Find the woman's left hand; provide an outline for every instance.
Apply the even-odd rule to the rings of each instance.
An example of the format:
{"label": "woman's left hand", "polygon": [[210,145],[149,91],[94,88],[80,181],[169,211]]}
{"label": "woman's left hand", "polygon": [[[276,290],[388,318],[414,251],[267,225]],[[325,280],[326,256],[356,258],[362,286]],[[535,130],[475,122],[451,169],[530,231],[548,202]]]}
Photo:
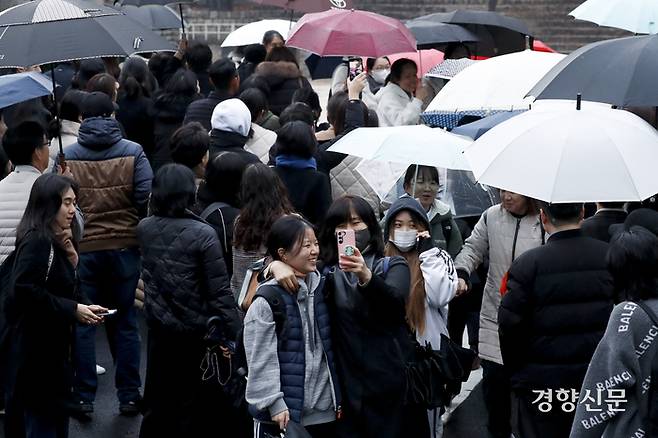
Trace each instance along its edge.
{"label": "woman's left hand", "polygon": [[420,239],[424,239],[422,238],[428,239],[431,237],[429,231],[422,231],[417,233],[417,238]]}
{"label": "woman's left hand", "polygon": [[340,255],[339,264],[340,269],[346,272],[351,272],[357,275],[360,284],[364,285],[368,283],[372,277],[372,273],[368,267],[362,255],[359,250],[355,247],[355,254],[352,256]]}

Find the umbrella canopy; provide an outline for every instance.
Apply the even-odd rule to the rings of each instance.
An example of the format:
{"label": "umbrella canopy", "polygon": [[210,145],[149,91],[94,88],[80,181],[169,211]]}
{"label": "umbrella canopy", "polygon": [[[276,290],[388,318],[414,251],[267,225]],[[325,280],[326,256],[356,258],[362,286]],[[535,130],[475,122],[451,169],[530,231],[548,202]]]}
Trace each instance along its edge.
{"label": "umbrella canopy", "polygon": [[172,43],[126,16],[122,14],[93,18],[43,22],[32,24],[0,27],[0,63],[0,67],[22,67],[40,64],[53,63],[100,57],[123,57],[131,54],[161,51],[175,51]]}
{"label": "umbrella canopy", "polygon": [[[388,56],[388,57],[392,65],[396,60],[403,58],[411,59],[415,62],[418,68],[417,75],[420,79],[428,72],[430,68],[443,60],[443,53],[434,49],[423,49],[410,52],[397,53]],[[365,59],[364,64],[365,66]]]}
{"label": "umbrella canopy", "polygon": [[196,2],[196,0],[121,0],[121,5],[132,5],[136,6],[151,5],[166,5],[175,4],[179,5],[186,4],[192,4]]}
{"label": "umbrella canopy", "polygon": [[560,102],[556,104],[546,103],[497,125],[477,140],[465,153],[479,182],[549,202],[606,202],[641,201],[658,192],[658,180],[655,176],[655,165],[658,161],[658,132],[641,119],[630,112],[608,108],[597,104],[585,105],[578,111],[574,101],[565,104]]}
{"label": "umbrella canopy", "polygon": [[126,13],[127,16],[143,25],[147,28],[153,30],[157,30],[176,29],[181,27],[181,17],[169,7],[161,5],[146,5],[142,6],[126,5],[121,7],[121,10]]}
{"label": "umbrella canopy", "polygon": [[614,27],[630,31],[637,34],[654,34],[658,33],[658,3],[653,0],[587,0],[568,14],[577,19],[592,22],[602,26],[607,26]]}
{"label": "umbrella canopy", "polygon": [[287,36],[292,22],[293,27],[295,23],[288,20],[273,19],[271,20],[263,20],[247,24],[238,28],[229,34],[222,43],[220,47],[236,47],[262,43],[263,36],[267,31],[274,30],[278,32],[285,37]]}
{"label": "umbrella canopy", "polygon": [[458,59],[446,59],[433,67],[426,73],[426,76],[442,79],[451,79],[463,70],[477,62],[468,58],[462,58]]}
{"label": "umbrella canopy", "polygon": [[352,10],[333,9],[322,13],[307,14],[301,18],[291,32],[287,42],[288,46],[304,49],[321,56],[361,56],[374,58],[402,52],[416,51],[416,40],[408,29],[398,20],[371,12]]}
{"label": "umbrella canopy", "polygon": [[0,12],[0,26],[23,24],[29,24],[78,19],[117,15],[121,15],[121,12],[109,7],[103,6],[88,0],[40,0],[23,3]]}
{"label": "umbrella canopy", "polygon": [[306,13],[314,13],[326,11],[331,8],[346,9],[351,9],[353,8],[351,0],[250,0],[250,1],[258,4],[283,8],[288,10]]}
{"label": "umbrella canopy", "polygon": [[658,35],[622,38],[596,42],[583,47],[573,52],[556,65],[529,91],[528,95],[540,99],[572,99],[579,93],[588,101],[604,102],[622,107],[631,106],[658,106],[658,83],[655,79],[658,74]]}
{"label": "umbrella canopy", "polygon": [[471,110],[501,110],[528,109],[530,99],[524,99],[529,90],[553,67],[565,57],[561,54],[527,51],[504,55],[477,62],[456,75],[437,95],[427,107],[427,112],[438,111],[446,111],[453,112]]}
{"label": "umbrella canopy", "polygon": [[52,94],[53,87],[50,79],[49,79],[42,74],[37,72],[27,72],[22,73],[0,76],[0,108],[4,108],[27,100],[47,95]]}
{"label": "umbrella canopy", "polygon": [[455,127],[451,133],[469,137],[475,140],[477,139],[494,127],[507,120],[524,112],[525,111],[508,111],[504,112],[500,112],[470,123]]}
{"label": "umbrella canopy", "polygon": [[494,12],[490,11],[466,10],[457,10],[452,12],[436,13],[418,17],[416,20],[456,24],[463,26],[474,33],[478,38],[478,42],[473,46],[476,54],[482,56],[492,56],[525,50],[526,44],[526,36],[532,35],[523,21]]}
{"label": "umbrella canopy", "polygon": [[470,167],[463,154],[464,148],[471,144],[471,140],[439,129],[433,129],[423,125],[368,128],[357,128],[344,136],[327,150],[368,159],[402,164],[406,165],[415,164],[453,169],[470,170]]}
{"label": "umbrella canopy", "polygon": [[416,38],[418,48],[435,48],[449,43],[458,42],[477,42],[479,39],[476,34],[461,26],[451,24],[421,20],[420,19],[407,21],[405,24]]}

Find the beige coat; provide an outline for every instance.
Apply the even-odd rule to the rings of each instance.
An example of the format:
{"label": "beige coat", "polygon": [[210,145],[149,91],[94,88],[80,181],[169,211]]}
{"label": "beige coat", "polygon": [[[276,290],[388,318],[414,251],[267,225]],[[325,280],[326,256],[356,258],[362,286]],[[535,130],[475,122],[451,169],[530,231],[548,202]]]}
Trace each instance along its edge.
{"label": "beige coat", "polygon": [[[532,215],[517,219],[499,204],[491,207],[483,213],[470,236],[465,242],[463,249],[457,256],[454,263],[457,270],[465,271],[470,275],[482,262],[487,255],[489,256],[489,270],[484,290],[480,315],[479,342],[479,356],[484,359],[502,364],[498,330],[498,310],[501,300],[500,286],[503,277],[509,269],[513,261],[512,252],[516,259],[526,251],[541,245],[542,241],[542,233],[539,219],[537,215]],[[516,244],[514,249],[515,235],[516,233]]]}

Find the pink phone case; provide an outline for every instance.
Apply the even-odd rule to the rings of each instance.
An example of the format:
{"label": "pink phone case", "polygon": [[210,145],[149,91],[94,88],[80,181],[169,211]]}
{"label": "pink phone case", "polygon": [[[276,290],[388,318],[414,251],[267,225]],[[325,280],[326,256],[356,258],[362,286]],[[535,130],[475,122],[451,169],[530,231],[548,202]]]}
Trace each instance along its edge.
{"label": "pink phone case", "polygon": [[336,235],[338,248],[338,255],[344,255],[351,256],[355,254],[356,245],[355,240],[355,234],[354,230],[347,229],[345,230],[340,230],[336,231]]}

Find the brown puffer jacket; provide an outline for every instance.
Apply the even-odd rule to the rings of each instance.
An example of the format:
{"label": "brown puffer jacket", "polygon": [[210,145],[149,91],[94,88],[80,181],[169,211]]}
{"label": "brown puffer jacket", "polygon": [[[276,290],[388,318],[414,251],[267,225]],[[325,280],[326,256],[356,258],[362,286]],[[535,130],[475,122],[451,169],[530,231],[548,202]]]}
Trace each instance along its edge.
{"label": "brown puffer jacket", "polygon": [[140,218],[146,211],[153,175],[150,165],[140,145],[122,138],[120,126],[115,119],[95,117],[84,120],[80,128],[78,142],[66,148],[65,153],[67,162],[75,179],[79,185],[78,203],[85,216],[85,232],[79,248],[81,253],[95,251],[128,248],[138,246],[135,230]]}

